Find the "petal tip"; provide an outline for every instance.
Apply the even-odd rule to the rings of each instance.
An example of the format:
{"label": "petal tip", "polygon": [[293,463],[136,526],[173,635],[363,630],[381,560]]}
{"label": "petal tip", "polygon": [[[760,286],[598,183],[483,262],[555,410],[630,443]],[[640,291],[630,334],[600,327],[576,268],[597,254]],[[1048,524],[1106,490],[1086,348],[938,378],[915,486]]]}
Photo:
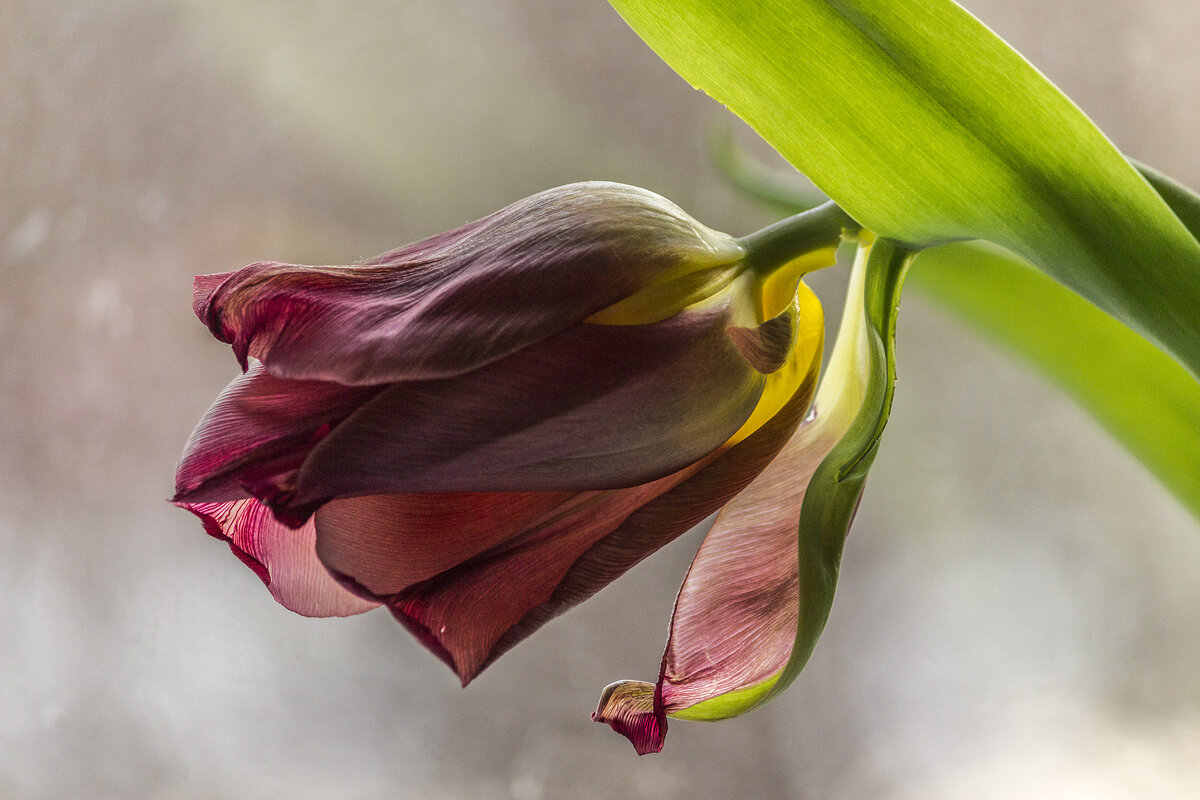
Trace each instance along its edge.
{"label": "petal tip", "polygon": [[607,724],[615,731],[626,737],[639,755],[660,752],[663,748],[667,727],[666,717],[656,701],[656,685],[643,682],[626,680],[614,682],[603,689],[596,711],[590,716],[593,721]]}
{"label": "petal tip", "polygon": [[222,341],[227,341],[222,332],[219,317],[219,311],[215,305],[217,292],[235,273],[220,273],[194,276],[193,283],[193,297],[192,304],[193,310],[198,319],[208,327],[215,337]]}
{"label": "petal tip", "polygon": [[[465,660],[457,657],[443,642],[440,636],[420,619],[420,613],[413,613],[420,602],[410,599],[406,601],[392,601],[386,603],[395,619],[404,627],[428,650],[451,669],[459,679],[462,687],[466,688],[490,662],[478,663],[469,663]],[[338,580],[348,580],[357,585],[355,580],[339,573]]]}

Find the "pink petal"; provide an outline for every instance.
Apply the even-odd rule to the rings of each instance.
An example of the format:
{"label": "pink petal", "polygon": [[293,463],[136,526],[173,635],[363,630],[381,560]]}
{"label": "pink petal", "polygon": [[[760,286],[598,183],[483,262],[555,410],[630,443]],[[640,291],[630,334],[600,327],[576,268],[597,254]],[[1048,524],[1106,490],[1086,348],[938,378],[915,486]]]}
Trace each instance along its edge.
{"label": "pink petal", "polygon": [[194,308],[216,337],[231,344],[244,367],[251,356],[262,360],[273,374],[296,379],[328,380],[346,384],[373,384],[457,375],[477,368],[566,329],[673,270],[705,268],[738,260],[744,253],[732,238],[706,229],[664,198],[637,188],[605,183],[585,183],[559,187],[522,200],[488,217],[352,267],[310,267],[269,262],[254,264],[232,274],[198,277]]}
{"label": "pink petal", "polygon": [[685,311],[654,325],[606,326],[582,324],[485,367],[455,378],[404,383],[389,387],[357,410],[318,443],[296,476],[294,493],[285,504],[311,509],[332,498],[357,495],[423,492],[514,492],[609,489],[638,486],[686,467],[723,444],[749,416],[762,392],[763,378],[742,356],[726,333],[726,308]]}
{"label": "pink petal", "polygon": [[377,603],[356,596],[341,586],[320,563],[315,552],[316,533],[312,521],[294,530],[279,523],[265,506],[253,499],[216,503],[176,503],[199,516],[210,535],[228,542],[230,549],[260,577],[278,602],[294,612],[311,617],[346,616],[361,613],[375,607]]}
{"label": "pink petal", "polygon": [[660,679],[661,701],[667,713],[673,713],[710,699],[763,682],[778,673],[789,659],[795,638],[799,610],[797,529],[806,486],[817,468],[841,435],[806,436],[815,418],[811,415],[785,448],[747,488],[725,506],[699,549],[677,599]]}

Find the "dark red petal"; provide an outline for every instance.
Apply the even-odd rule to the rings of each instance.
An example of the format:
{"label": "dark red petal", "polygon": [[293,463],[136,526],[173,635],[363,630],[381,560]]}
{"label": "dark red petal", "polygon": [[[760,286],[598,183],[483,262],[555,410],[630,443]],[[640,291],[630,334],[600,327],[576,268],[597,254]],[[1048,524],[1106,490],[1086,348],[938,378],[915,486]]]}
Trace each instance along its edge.
{"label": "dark red petal", "polygon": [[288,503],[312,508],[332,498],[365,494],[480,491],[514,492],[607,489],[635,486],[679,470],[717,448],[737,430],[753,410],[764,380],[742,357],[725,332],[726,310],[719,307],[684,312],[654,325],[606,326],[583,324],[486,367],[456,378],[406,383],[387,388],[335,428],[314,449],[297,475],[295,493]]}
{"label": "dark red petal", "polygon": [[460,493],[375,495],[335,500],[321,507],[315,517],[317,529],[317,551],[323,563],[337,574],[352,577],[356,584],[377,595],[391,595],[439,574],[533,526],[568,501],[574,493],[548,492],[540,493]]}
{"label": "dark red petal", "polygon": [[252,494],[264,499],[286,494],[294,474],[311,450],[335,425],[379,390],[371,387],[347,387],[328,382],[284,380],[267,374],[259,363],[227,385],[188,439],[176,475],[176,501],[205,502],[232,500]]}
{"label": "dark red petal", "polygon": [[361,613],[375,607],[377,603],[356,596],[341,586],[320,563],[315,552],[315,529],[312,521],[295,531],[279,523],[265,506],[253,499],[216,503],[176,503],[199,516],[210,535],[228,542],[230,549],[260,577],[278,602],[296,613],[312,617],[345,616]]}
{"label": "dark red petal", "polygon": [[591,596],[635,564],[705,518],[745,486],[781,448],[807,408],[813,387],[811,378],[779,415],[740,443],[655,482],[623,490],[579,493],[521,532],[426,581],[392,595],[379,595],[402,622],[467,682],[499,656],[550,619]]}
{"label": "dark red petal", "polygon": [[599,541],[619,526],[640,506],[685,479],[695,467],[644,486],[615,491],[577,493],[544,519],[496,546],[435,577],[393,595],[381,596],[395,615],[467,683],[516,641],[508,635],[520,626],[522,639],[536,626],[522,626],[526,616],[543,603],[550,602],[567,572]]}
{"label": "dark red petal", "polygon": [[572,566],[547,602],[529,611],[519,625],[510,630],[497,645],[497,655],[512,647],[550,619],[587,599],[645,558],[704,520],[742,491],[785,445],[810,403],[817,375],[811,374],[782,410],[758,430],[739,443],[702,462],[685,480],[641,506],[612,533],[596,543]]}
{"label": "dark red petal", "polygon": [[373,384],[451,376],[470,371],[566,329],[673,270],[708,267],[738,260],[743,252],[731,238],[705,229],[668,201],[644,190],[602,182],[563,186],[520,201],[488,217],[352,267],[309,267],[269,262],[251,265],[235,273],[197,278],[195,309],[217,338],[230,343],[244,366],[250,356],[264,361],[272,374],[299,379],[329,380],[345,384]]}

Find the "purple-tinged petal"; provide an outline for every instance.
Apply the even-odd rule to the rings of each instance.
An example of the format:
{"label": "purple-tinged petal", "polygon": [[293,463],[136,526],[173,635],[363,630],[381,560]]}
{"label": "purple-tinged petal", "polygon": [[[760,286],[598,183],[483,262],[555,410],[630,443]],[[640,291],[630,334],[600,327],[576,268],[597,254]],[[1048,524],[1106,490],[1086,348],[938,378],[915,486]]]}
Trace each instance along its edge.
{"label": "purple-tinged petal", "polygon": [[285,494],[294,475],[312,449],[334,426],[380,390],[372,387],[348,387],[329,382],[284,380],[266,373],[257,362],[227,386],[191,434],[176,472],[176,501],[209,502],[239,499],[252,494],[264,500]]}
{"label": "purple-tinged petal", "polygon": [[338,583],[318,560],[315,550],[316,533],[312,520],[298,529],[291,529],[278,522],[267,508],[254,498],[220,503],[176,503],[199,516],[210,535],[228,542],[230,549],[260,577],[278,602],[294,612],[311,617],[347,616],[367,611],[379,604],[354,595]]}
{"label": "purple-tinged petal", "polygon": [[[730,449],[690,480],[642,509],[615,535],[596,548],[591,563],[581,562],[572,577],[588,592],[582,592],[566,580],[560,594],[577,602],[595,592],[595,573],[617,577],[632,563],[649,553],[737,497],[781,450],[795,431],[812,398],[816,378],[815,371],[796,392],[791,400],[761,428]],[[620,732],[631,731],[636,736],[651,733],[657,738],[647,741],[631,740],[639,753],[660,751],[667,730],[666,711],[657,698],[648,709],[636,704],[611,709],[602,701],[593,718],[601,722],[620,716]],[[629,696],[640,696],[637,681],[625,690],[605,692],[608,701],[624,703]]]}
{"label": "purple-tinged petal", "polygon": [[389,387],[349,416],[316,445],[295,478],[295,493],[274,508],[312,509],[333,498],[365,494],[480,491],[505,492],[614,489],[640,485],[682,469],[721,446],[749,417],[761,394],[765,380],[740,354],[726,332],[726,307],[719,305],[684,312],[654,325],[610,326],[582,324],[486,367],[455,378],[405,383]]}
{"label": "purple-tinged petal", "polygon": [[650,683],[635,681],[620,681],[607,686],[603,691],[591,720],[607,724],[615,731],[626,737],[633,744],[638,756],[661,751],[665,737],[666,719],[655,699],[656,686]]}
{"label": "purple-tinged petal", "polygon": [[496,648],[496,655],[506,651],[549,620],[590,597],[645,558],[704,520],[744,489],[784,446],[811,402],[816,382],[816,366],[779,412],[749,436],[700,463],[686,479],[641,506],[609,535],[598,541],[570,568],[547,601],[526,613],[520,624],[507,632]]}
{"label": "purple-tinged petal", "polygon": [[744,252],[731,237],[705,228],[664,198],[645,190],[609,183],[582,183],[560,187],[529,197],[476,222],[351,267],[308,267],[264,261],[234,273],[197,278],[194,309],[218,339],[230,343],[244,367],[251,356],[262,360],[272,374],[297,379],[329,380],[345,384],[373,384],[458,375],[477,368],[562,331],[663,277],[737,261]]}

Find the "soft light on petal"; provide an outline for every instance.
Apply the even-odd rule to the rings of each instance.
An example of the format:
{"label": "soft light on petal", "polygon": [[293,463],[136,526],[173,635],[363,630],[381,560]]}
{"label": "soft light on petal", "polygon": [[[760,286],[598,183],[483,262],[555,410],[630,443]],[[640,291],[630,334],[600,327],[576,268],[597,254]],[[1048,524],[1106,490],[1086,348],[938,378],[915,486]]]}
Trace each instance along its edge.
{"label": "soft light on petal", "polygon": [[[777,531],[792,507],[759,517],[758,503],[819,463],[824,439],[809,438],[797,464],[776,459],[811,407],[820,365],[824,327],[819,301],[801,281],[803,273],[832,263],[835,243],[856,225],[831,203],[739,239],[708,230],[657,194],[614,184],[578,184],[530,197],[479,221],[351,267],[309,267],[263,262],[230,274],[197,277],[194,309],[217,337],[231,344],[246,373],[228,387],[194,432],[177,473],[177,503],[193,512],[265,581],[280,602],[303,614],[350,614],[381,603],[466,682],[546,621],[574,606],[751,487],[717,523],[682,589],[659,684],[620,683],[607,692],[595,717],[630,735],[641,753],[661,748],[668,711],[699,717],[729,714],[730,701],[770,680],[778,663],[777,632],[796,627],[787,582],[796,583],[796,561]],[[751,485],[774,460],[777,478]],[[807,426],[820,431],[829,419],[820,412]],[[747,641],[757,655],[737,651]]]}
{"label": "soft light on petal", "polygon": [[217,338],[230,343],[244,367],[249,356],[262,360],[272,374],[297,379],[327,380],[347,384],[376,384],[459,375],[512,354],[523,347],[559,333],[666,275],[684,275],[737,261],[744,252],[732,238],[702,226],[671,202],[642,188],[593,181],[559,187],[531,196],[476,222],[350,267],[311,267],[264,261],[227,275],[203,276],[196,281],[195,311]]}
{"label": "soft light on petal", "polygon": [[566,574],[592,547],[619,526],[638,508],[683,480],[697,467],[690,467],[682,472],[639,487],[607,492],[581,492],[570,497],[549,515],[493,548],[404,591],[378,599],[385,601],[395,616],[458,674],[465,685],[513,643],[499,649],[498,645],[533,610],[550,599]]}
{"label": "soft light on petal", "polygon": [[540,523],[576,495],[571,492],[546,492],[538,493],[437,493],[374,495],[335,500],[321,507],[315,515],[317,531],[317,553],[324,564],[337,574],[349,577],[364,589],[376,595],[391,595],[438,575]]}
{"label": "soft light on petal", "polygon": [[[540,513],[556,499],[551,495],[484,495],[452,497],[450,512],[437,508],[433,495],[397,499],[367,498],[369,505],[387,508],[387,523],[369,527],[369,539],[350,542],[357,525],[354,500],[336,501],[317,512],[318,550],[330,568],[361,588],[399,586],[416,576],[405,566],[409,549],[417,551],[416,561],[441,570],[435,576],[390,595],[381,591],[375,595],[465,682],[551,618],[580,603],[645,558],[704,519],[744,488],[784,445],[808,407],[817,381],[815,363],[807,381],[796,389],[792,401],[763,426],[742,441],[662,479],[628,489],[570,494],[548,513]],[[471,556],[473,523],[464,522],[469,501],[481,508],[500,509],[502,533],[495,536],[497,543]],[[458,520],[465,533],[451,535],[448,553],[431,555],[422,534],[440,536],[439,520]],[[331,509],[344,516],[344,528],[326,531]],[[450,559],[470,555],[454,568],[445,568]],[[511,530],[523,517],[531,520],[522,531]],[[326,534],[341,540],[336,546],[325,546]],[[375,556],[395,563],[396,567],[380,566]]]}
{"label": "soft light on petal", "polygon": [[176,503],[199,516],[210,535],[228,542],[230,549],[260,577],[278,602],[294,612],[310,617],[349,616],[367,611],[379,604],[354,595],[339,584],[318,560],[315,550],[315,528],[312,520],[298,529],[291,529],[278,522],[267,508],[254,498],[218,503]]}
{"label": "soft light on petal", "polygon": [[619,681],[608,686],[602,691],[596,711],[592,715],[592,720],[607,724],[615,731],[629,739],[638,754],[642,755],[661,751],[666,731],[666,720],[656,699],[656,686],[650,683],[634,681]]}

